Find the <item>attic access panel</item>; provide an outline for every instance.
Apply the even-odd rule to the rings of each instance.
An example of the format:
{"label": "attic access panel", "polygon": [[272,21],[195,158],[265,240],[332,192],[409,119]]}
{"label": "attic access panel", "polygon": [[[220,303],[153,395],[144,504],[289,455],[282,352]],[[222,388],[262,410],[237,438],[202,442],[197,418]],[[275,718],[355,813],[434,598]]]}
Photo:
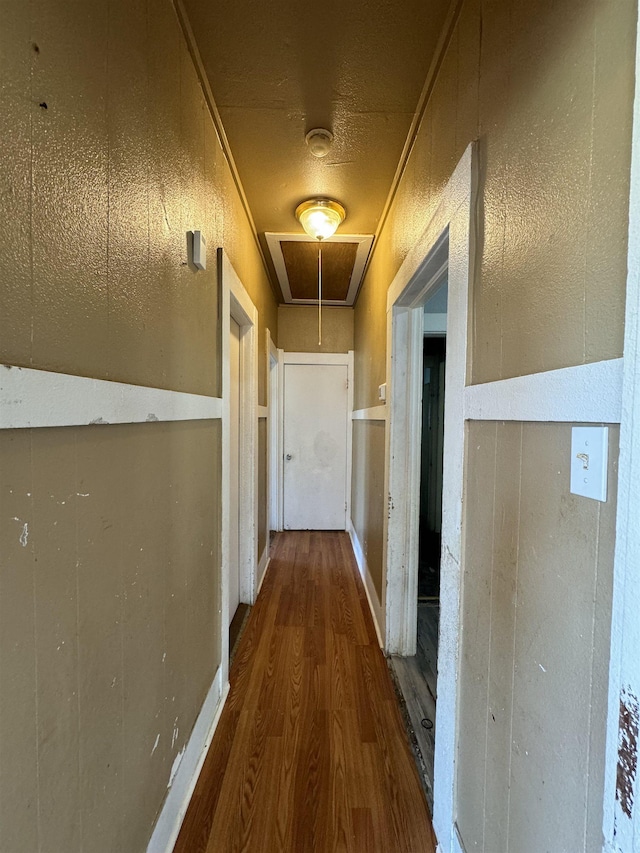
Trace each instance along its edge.
{"label": "attic access panel", "polygon": [[[315,304],[317,300],[318,278],[318,242],[304,233],[288,234],[266,232],[265,237],[270,251],[285,303],[294,304]],[[323,260],[323,304],[353,306],[373,240],[373,235],[348,235],[340,234],[322,242]]]}

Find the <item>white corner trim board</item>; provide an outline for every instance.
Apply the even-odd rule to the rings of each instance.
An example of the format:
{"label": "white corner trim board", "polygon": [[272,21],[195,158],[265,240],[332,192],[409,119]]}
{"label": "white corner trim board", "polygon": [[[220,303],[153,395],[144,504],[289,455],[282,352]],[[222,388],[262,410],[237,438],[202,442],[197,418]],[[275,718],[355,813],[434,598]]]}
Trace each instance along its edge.
{"label": "white corner trim board", "polygon": [[637,521],[640,513],[640,342],[640,18],[636,23],[635,91],[633,119],[626,290],[624,355],[621,416],[619,466],[611,628],[611,641],[603,813],[604,850],[636,853],[640,848],[640,800],[638,796],[637,757],[636,746],[640,689],[640,616],[638,606],[640,594],[640,526]]}
{"label": "white corner trim board", "polygon": [[0,429],[32,428],[205,419],[217,419],[222,417],[222,402],[220,398],[96,379],[29,368],[1,365],[0,370]]}
{"label": "white corner trim board", "polygon": [[168,793],[147,847],[147,853],[170,853],[173,849],[204,761],[222,712],[229,690],[228,682],[222,689],[222,671],[219,667],[199,714],[186,747],[172,777],[168,781]]}
{"label": "white corner trim board", "polygon": [[465,387],[464,392],[464,415],[466,420],[596,423],[619,423],[621,418],[623,359],[619,358]]}

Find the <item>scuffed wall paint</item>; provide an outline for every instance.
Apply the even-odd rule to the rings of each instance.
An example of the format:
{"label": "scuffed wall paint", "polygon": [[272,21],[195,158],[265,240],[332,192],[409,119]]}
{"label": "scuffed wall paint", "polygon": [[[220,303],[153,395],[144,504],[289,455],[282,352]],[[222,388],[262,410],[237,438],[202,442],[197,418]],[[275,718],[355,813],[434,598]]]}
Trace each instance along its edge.
{"label": "scuffed wall paint", "polygon": [[635,785],[637,773],[639,721],[639,705],[638,698],[628,689],[622,692],[620,701],[618,757],[616,791],[616,798],[623,812],[628,818],[632,818],[635,793]]}

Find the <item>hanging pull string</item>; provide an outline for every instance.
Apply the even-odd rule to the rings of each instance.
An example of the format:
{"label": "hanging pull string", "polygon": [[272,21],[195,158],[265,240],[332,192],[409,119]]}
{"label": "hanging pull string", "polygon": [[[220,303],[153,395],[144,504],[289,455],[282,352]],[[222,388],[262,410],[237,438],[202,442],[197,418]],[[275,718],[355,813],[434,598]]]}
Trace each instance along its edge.
{"label": "hanging pull string", "polygon": [[321,346],[322,342],[322,258],[321,247],[319,244],[318,267],[318,345]]}

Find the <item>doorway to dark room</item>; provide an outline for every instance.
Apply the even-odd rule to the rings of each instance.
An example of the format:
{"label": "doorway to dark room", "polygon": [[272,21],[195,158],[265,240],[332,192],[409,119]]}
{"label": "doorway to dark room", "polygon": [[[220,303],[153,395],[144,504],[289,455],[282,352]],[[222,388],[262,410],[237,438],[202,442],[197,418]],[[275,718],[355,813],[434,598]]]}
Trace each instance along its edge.
{"label": "doorway to dark room", "polygon": [[440,606],[440,576],[442,524],[444,424],[448,287],[446,278],[424,305],[423,366],[418,564],[416,617],[417,622],[416,653],[412,657],[392,657],[394,671],[405,702],[408,720],[428,801],[432,806],[433,800],[438,641]]}

